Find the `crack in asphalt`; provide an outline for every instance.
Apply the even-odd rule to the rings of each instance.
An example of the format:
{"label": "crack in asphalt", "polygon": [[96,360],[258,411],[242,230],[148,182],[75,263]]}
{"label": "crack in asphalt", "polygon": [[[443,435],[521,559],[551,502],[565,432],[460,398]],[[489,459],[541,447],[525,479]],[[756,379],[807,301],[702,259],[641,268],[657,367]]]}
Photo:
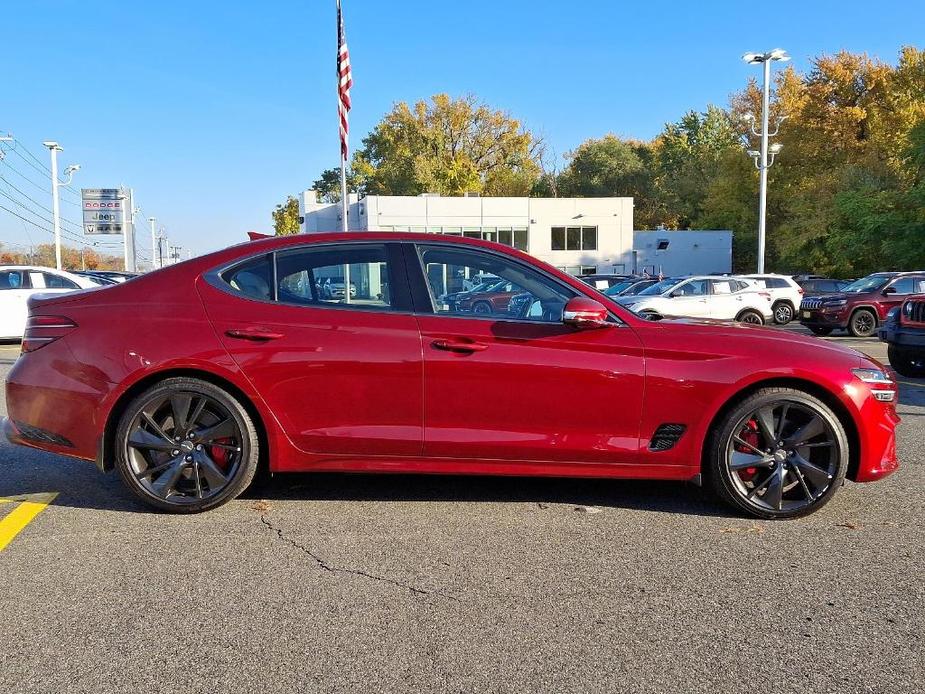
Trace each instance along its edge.
{"label": "crack in asphalt", "polygon": [[270,530],[276,533],[278,539],[301,551],[315,561],[320,568],[329,573],[340,573],[358,576],[393,585],[399,588],[405,589],[417,595],[433,595],[443,597],[456,602],[461,602],[458,598],[439,591],[431,591],[385,577],[369,573],[360,569],[353,569],[333,566],[317,555],[308,548],[285,535],[282,529],[275,527],[265,514],[261,514],[261,522]]}

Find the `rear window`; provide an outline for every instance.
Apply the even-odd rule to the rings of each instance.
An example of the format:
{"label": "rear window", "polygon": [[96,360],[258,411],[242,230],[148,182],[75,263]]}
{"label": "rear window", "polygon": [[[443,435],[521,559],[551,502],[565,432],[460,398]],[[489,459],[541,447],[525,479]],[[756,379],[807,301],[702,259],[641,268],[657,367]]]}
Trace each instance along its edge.
{"label": "rear window", "polygon": [[0,290],[18,289],[31,288],[31,283],[27,272],[19,270],[9,270],[5,271],[0,271]]}
{"label": "rear window", "polygon": [[79,285],[69,279],[50,273],[44,272],[43,275],[46,288],[51,288],[80,289]]}
{"label": "rear window", "polygon": [[790,287],[790,286],[786,280],[782,278],[767,278],[765,281],[765,285],[767,288],[778,289],[786,289]]}

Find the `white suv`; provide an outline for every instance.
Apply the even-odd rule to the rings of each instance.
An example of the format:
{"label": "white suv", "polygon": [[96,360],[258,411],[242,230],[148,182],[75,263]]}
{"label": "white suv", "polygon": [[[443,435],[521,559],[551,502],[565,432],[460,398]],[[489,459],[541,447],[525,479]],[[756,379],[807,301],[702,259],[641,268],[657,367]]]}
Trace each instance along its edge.
{"label": "white suv", "polygon": [[803,297],[804,291],[792,277],[778,274],[754,274],[743,276],[752,280],[771,295],[774,322],[780,325],[786,324],[793,320],[800,305]]}
{"label": "white suv", "polygon": [[33,293],[58,293],[100,287],[92,279],[66,272],[44,267],[22,266],[0,266],[0,339],[21,339],[24,333],[27,317],[27,300]]}
{"label": "white suv", "polygon": [[650,316],[666,316],[708,318],[738,321],[760,325],[772,319],[771,298],[769,294],[749,280],[738,277],[699,276],[687,278],[669,278],[647,288],[637,295],[616,297],[617,302],[641,315]]}

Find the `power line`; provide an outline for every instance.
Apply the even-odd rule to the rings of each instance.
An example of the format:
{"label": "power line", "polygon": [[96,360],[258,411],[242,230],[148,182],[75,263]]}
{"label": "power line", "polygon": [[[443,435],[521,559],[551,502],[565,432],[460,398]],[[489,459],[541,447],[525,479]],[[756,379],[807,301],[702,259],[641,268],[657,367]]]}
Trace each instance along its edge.
{"label": "power line", "polygon": [[[50,214],[54,214],[52,210],[28,195],[10,182],[0,174],[0,180],[7,184],[11,188],[19,193],[28,200]],[[68,224],[79,229],[82,233],[83,229],[80,225],[68,219],[61,217],[61,222]],[[19,204],[16,200],[7,195],[8,198]]]}

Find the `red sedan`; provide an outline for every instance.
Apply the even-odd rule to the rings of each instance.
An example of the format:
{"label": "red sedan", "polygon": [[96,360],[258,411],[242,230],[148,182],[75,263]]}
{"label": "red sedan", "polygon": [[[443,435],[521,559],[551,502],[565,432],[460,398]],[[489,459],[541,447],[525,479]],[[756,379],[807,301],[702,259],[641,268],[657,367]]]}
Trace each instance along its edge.
{"label": "red sedan", "polygon": [[[897,469],[894,441],[896,385],[880,364],[841,346],[765,328],[705,321],[643,319],[583,283],[511,248],[482,241],[421,234],[353,233],[286,237],[255,241],[157,271],[117,286],[32,299],[22,354],[8,376],[6,435],[15,443],[94,461],[102,471],[115,469],[136,497],[159,509],[188,513],[216,507],[241,493],[262,465],[273,471],[357,471],[637,478],[701,481],[738,510],[767,519],[806,515],[829,501],[846,477],[860,483],[882,478]],[[499,276],[533,296],[524,317],[458,312],[438,299],[458,274]],[[327,278],[342,278],[357,290],[335,298],[318,291]]]}

